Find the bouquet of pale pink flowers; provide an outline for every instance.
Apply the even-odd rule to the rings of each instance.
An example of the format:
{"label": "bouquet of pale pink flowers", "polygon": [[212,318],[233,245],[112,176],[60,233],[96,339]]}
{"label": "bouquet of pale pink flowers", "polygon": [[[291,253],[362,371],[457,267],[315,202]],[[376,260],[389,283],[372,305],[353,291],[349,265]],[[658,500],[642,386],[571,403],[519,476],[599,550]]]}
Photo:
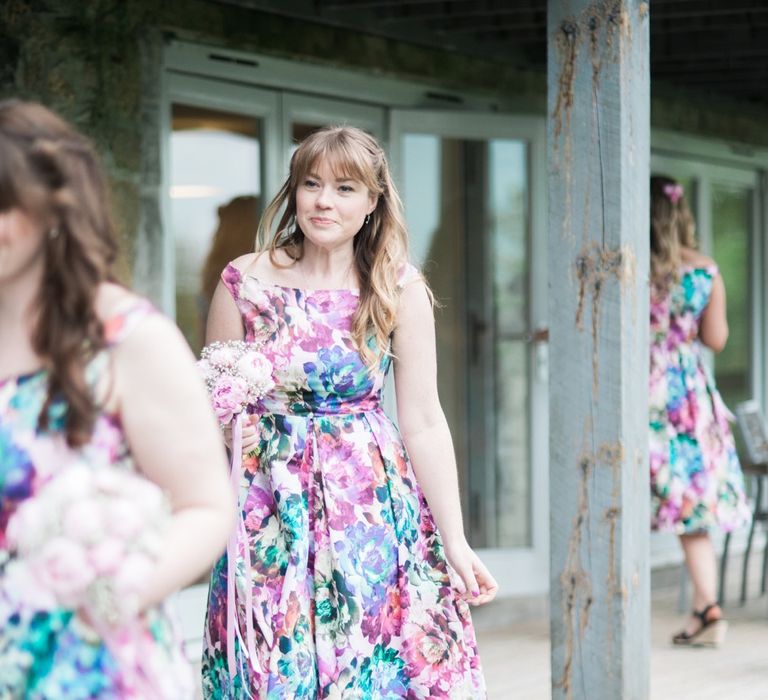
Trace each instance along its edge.
{"label": "bouquet of pale pink flowers", "polygon": [[249,404],[254,404],[266,394],[274,385],[271,362],[250,343],[243,341],[213,342],[203,348],[198,364],[211,397],[214,412],[222,425],[229,425],[234,417],[242,413]]}
{"label": "bouquet of pale pink flowers", "polygon": [[[211,397],[214,412],[222,426],[231,427],[230,480],[234,495],[239,492],[239,481],[242,475],[242,438],[243,416],[248,406],[257,403],[274,387],[273,367],[270,361],[257,349],[257,345],[243,341],[213,342],[203,349],[198,364]],[[239,637],[246,656],[252,664],[256,662],[256,645],[252,619],[247,615],[246,630],[240,630],[235,620],[234,612],[241,594],[236,584],[236,563],[242,551],[246,558],[246,571],[250,570],[249,545],[241,547],[241,543],[248,543],[248,537],[241,514],[227,544],[228,580],[227,626],[226,624],[228,667],[232,677],[236,674],[235,637]],[[246,610],[254,610],[251,587],[246,585],[243,603]]]}
{"label": "bouquet of pale pink flowers", "polygon": [[130,621],[138,612],[139,597],[161,552],[163,530],[170,516],[170,509],[165,495],[157,485],[135,473],[114,467],[91,468],[83,462],[68,466],[40,488],[34,496],[21,503],[10,519],[6,531],[9,547],[14,554],[5,571],[6,582],[32,609],[49,610],[61,607],[84,612],[99,627],[113,628]]}

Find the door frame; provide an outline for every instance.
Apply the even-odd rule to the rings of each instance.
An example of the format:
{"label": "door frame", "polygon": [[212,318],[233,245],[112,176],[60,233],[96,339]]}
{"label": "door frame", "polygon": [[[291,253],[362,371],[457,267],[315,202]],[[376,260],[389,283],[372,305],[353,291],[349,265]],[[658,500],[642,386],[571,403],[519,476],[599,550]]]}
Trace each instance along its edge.
{"label": "door frame", "polygon": [[175,319],[175,241],[170,208],[170,188],[172,117],[172,104],[178,103],[206,109],[225,111],[251,116],[263,122],[262,144],[263,162],[261,188],[263,193],[275,192],[279,186],[281,172],[280,165],[282,158],[279,140],[267,136],[279,133],[279,95],[273,91],[221,82],[216,84],[216,89],[211,91],[211,80],[202,77],[170,73],[165,76],[162,97],[160,133],[161,197],[163,279],[161,295],[161,307],[168,316]]}
{"label": "door frame", "polygon": [[[407,133],[433,134],[438,136],[469,139],[505,138],[526,141],[529,146],[530,225],[529,234],[529,316],[532,329],[547,327],[547,233],[546,224],[547,206],[546,123],[543,118],[521,115],[414,109],[393,109],[390,114],[390,141],[389,156],[395,181],[400,181],[402,175],[400,157],[403,135]],[[536,347],[529,343],[530,378],[528,403],[531,489],[531,546],[523,548],[492,548],[480,550],[482,558],[495,575],[505,597],[535,595],[547,591],[549,584],[549,536],[548,393],[546,363],[546,346]]]}
{"label": "door frame", "polygon": [[[280,93],[281,101],[282,154],[288,154],[293,142],[291,127],[293,122],[304,121],[311,124],[321,125],[332,124],[357,126],[368,131],[381,141],[385,139],[386,111],[384,107],[361,104],[341,98],[310,95],[285,90]],[[287,170],[282,176],[287,176]]]}

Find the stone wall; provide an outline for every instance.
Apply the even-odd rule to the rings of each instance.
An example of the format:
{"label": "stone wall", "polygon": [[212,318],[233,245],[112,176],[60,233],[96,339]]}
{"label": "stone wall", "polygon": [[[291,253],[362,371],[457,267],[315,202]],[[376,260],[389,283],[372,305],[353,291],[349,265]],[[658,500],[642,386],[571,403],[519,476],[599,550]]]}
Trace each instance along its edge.
{"label": "stone wall", "polygon": [[[160,99],[163,43],[172,36],[235,49],[366,71],[372,74],[432,83],[437,87],[473,90],[493,96],[513,96],[525,111],[544,113],[546,96],[545,76],[467,56],[416,46],[349,30],[320,25],[211,0],[5,0],[0,6],[0,95],[38,100],[58,111],[92,139],[101,154],[111,184],[113,203],[123,250],[120,274],[129,283],[133,277],[144,292],[159,300],[162,266],[160,203]],[[738,104],[719,101],[714,109],[710,98],[660,92],[653,101],[653,126],[767,146],[766,114]]]}

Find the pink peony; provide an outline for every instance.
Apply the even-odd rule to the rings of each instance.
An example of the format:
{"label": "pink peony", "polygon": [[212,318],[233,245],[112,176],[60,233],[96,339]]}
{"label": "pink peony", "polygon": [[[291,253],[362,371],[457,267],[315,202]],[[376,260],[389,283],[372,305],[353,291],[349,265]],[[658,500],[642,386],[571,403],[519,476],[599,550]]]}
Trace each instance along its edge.
{"label": "pink peony", "polygon": [[248,389],[246,382],[238,377],[221,377],[214,385],[211,394],[214,411],[220,422],[224,424],[231,422],[234,415],[240,413],[245,407],[247,403]]}
{"label": "pink peony", "polygon": [[104,513],[100,504],[95,498],[91,497],[73,502],[65,510],[62,517],[63,535],[84,544],[90,544],[100,539],[104,524]]}
{"label": "pink peony", "polygon": [[35,568],[42,585],[49,589],[66,605],[76,607],[88,586],[92,583],[95,577],[95,571],[89,562],[84,548],[75,542],[61,537],[56,537],[48,542],[42,549],[35,563]]}
{"label": "pink peony", "polygon": [[88,561],[99,576],[111,575],[117,571],[125,555],[125,545],[121,540],[112,537],[108,537],[92,547],[88,553]]}

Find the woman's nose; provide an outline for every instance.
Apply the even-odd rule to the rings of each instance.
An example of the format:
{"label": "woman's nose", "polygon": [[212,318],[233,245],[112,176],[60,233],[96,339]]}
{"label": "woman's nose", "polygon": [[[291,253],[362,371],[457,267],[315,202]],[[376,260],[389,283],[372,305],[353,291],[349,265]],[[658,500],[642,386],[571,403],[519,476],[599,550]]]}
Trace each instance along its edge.
{"label": "woman's nose", "polygon": [[316,200],[316,206],[323,208],[328,208],[331,204],[330,190],[328,186],[323,186],[318,190]]}

